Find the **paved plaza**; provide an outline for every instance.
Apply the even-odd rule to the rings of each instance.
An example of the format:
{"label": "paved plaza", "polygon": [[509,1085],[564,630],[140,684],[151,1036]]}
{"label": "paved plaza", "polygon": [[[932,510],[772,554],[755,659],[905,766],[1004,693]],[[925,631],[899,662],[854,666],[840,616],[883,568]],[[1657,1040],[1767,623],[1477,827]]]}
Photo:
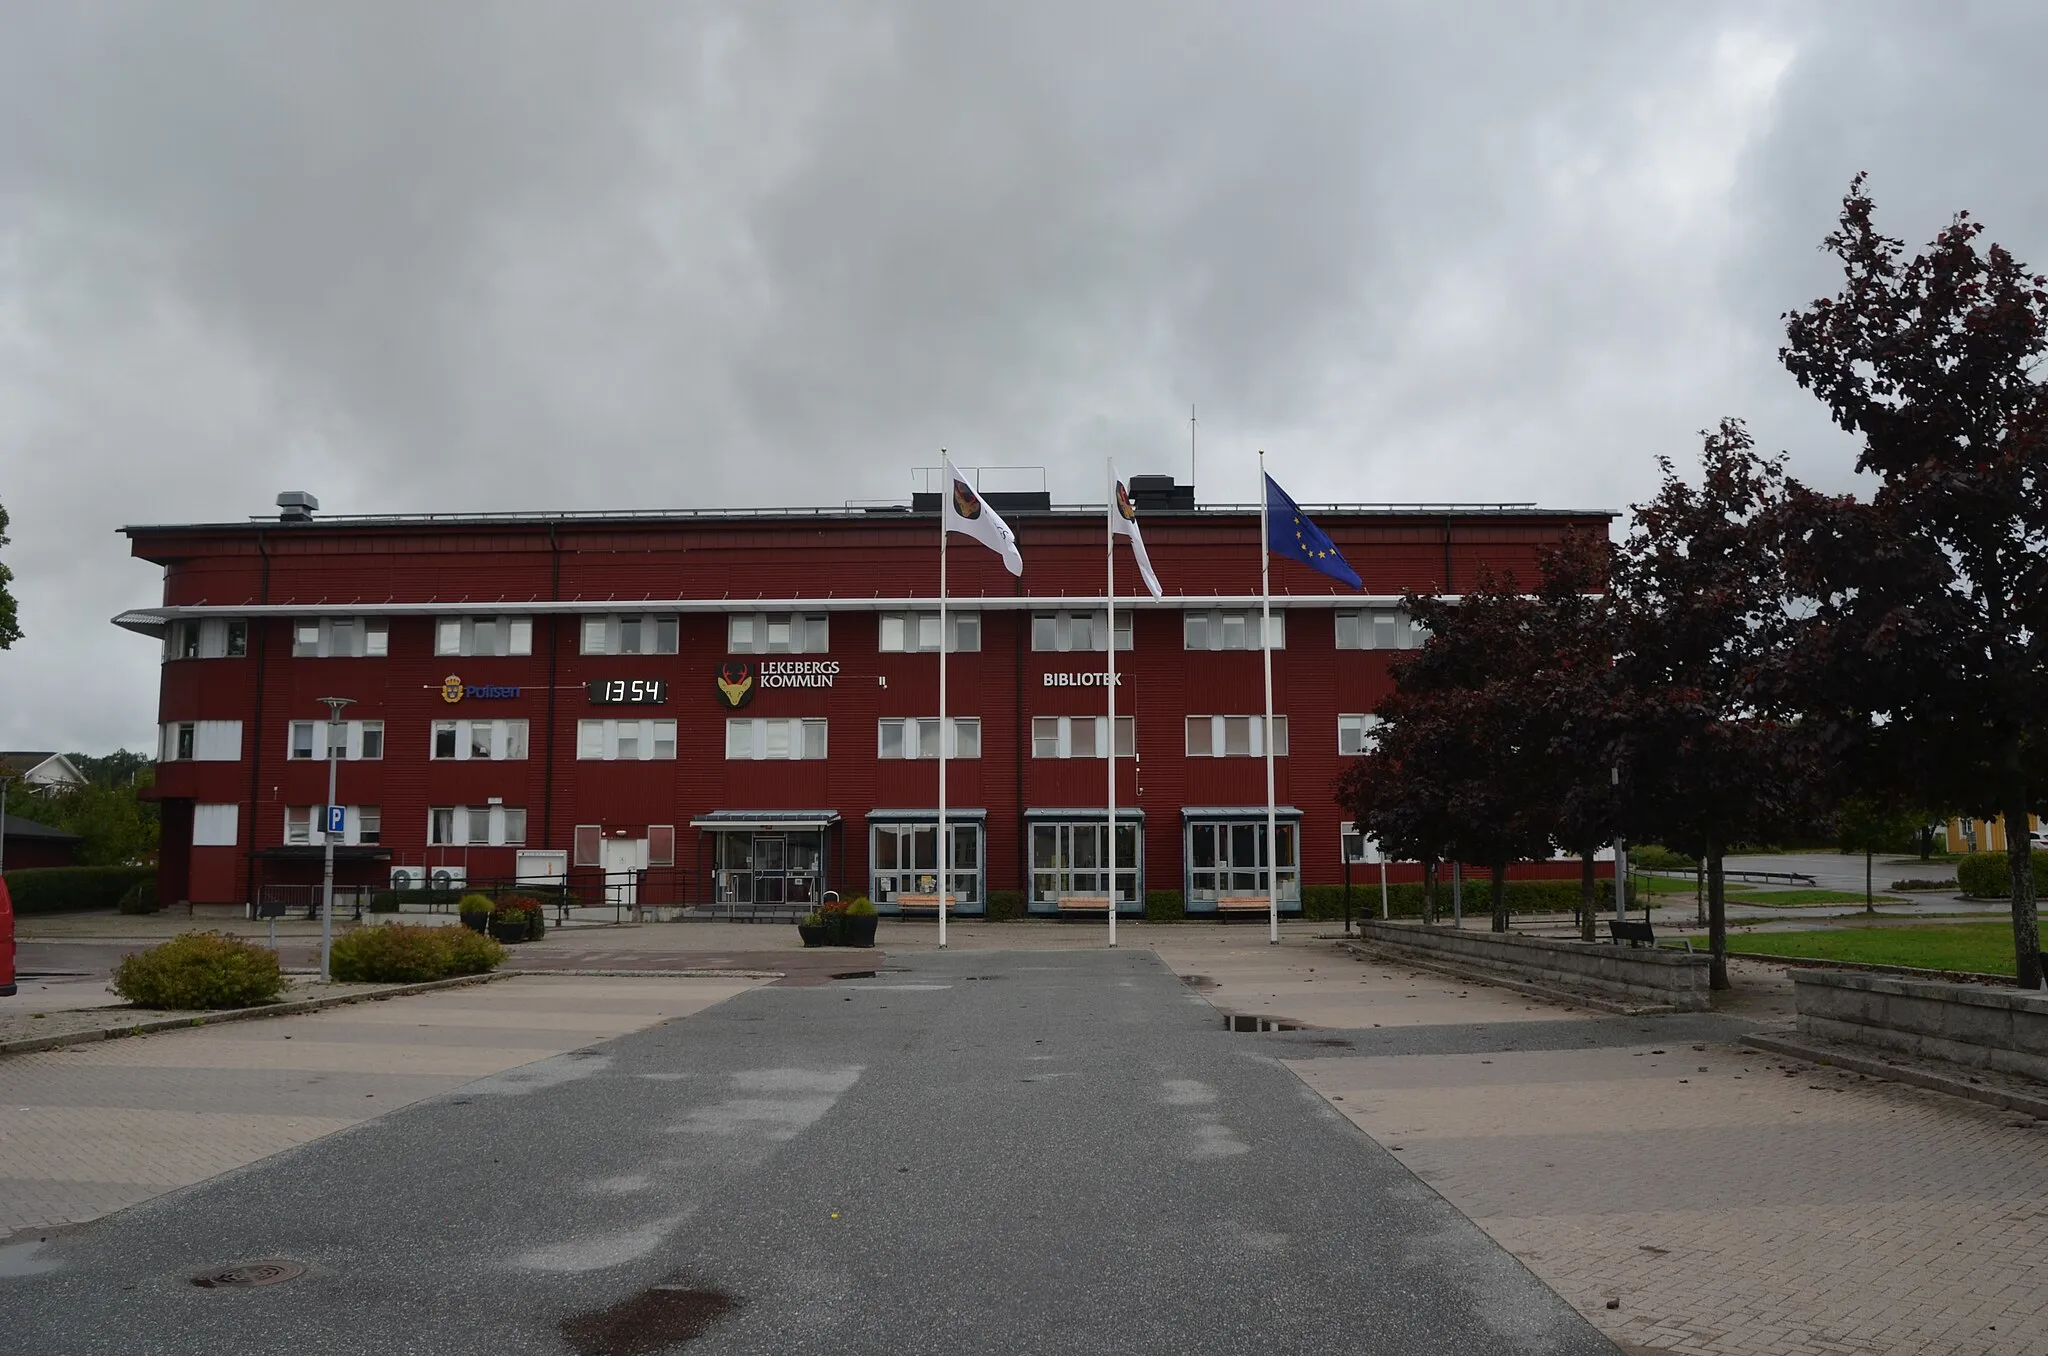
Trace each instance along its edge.
{"label": "paved plaza", "polygon": [[[513,1256],[492,1244],[454,1269],[489,1295],[507,1269],[580,1278],[560,1303],[630,1295],[648,1283],[711,1286],[738,1304],[690,1349],[776,1350],[766,1315],[813,1336],[831,1315],[844,1350],[968,1350],[999,1316],[1010,1349],[1483,1351],[1594,1350],[1558,1318],[1571,1311],[1626,1350],[1652,1354],[2035,1353],[2048,1349],[2048,1127],[2025,1117],[1738,1047],[1743,1032],[1787,1024],[1786,982],[1769,966],[1737,965],[1738,997],[1713,1015],[1612,1017],[1355,955],[1302,923],[1269,947],[1262,926],[1129,925],[1111,954],[1099,925],[957,925],[940,954],[931,923],[889,923],[879,952],[801,952],[781,928],[692,924],[565,931],[517,952],[521,976],[477,988],[8,1059],[0,1068],[0,1231],[90,1217],[247,1163],[259,1165],[39,1245],[0,1239],[0,1272],[56,1266],[36,1292],[61,1304],[119,1242],[168,1274],[261,1251],[360,1266],[366,1219],[306,1235],[280,1223],[286,1202],[319,1203],[337,1163],[404,1162],[409,1179],[465,1181],[479,1199],[434,1187],[432,1210],[458,1251],[495,1205],[493,1179],[444,1142],[535,1147],[554,1168],[522,1181],[538,1237]],[[1450,1308],[1481,1273],[1517,1298],[1486,1333],[1411,1335],[1385,1297]],[[786,972],[784,981],[549,976],[544,970],[661,971],[740,962]],[[540,1330],[562,1305],[531,1299],[489,1349],[564,1351]],[[393,1198],[396,1251],[433,1266],[443,1247]],[[1139,1303],[1198,1313],[1211,1345],[1154,1329]],[[1033,1318],[1015,1303],[1033,1295],[1050,1308],[1092,1303],[1125,1321]],[[307,1314],[384,1275],[323,1280]],[[861,1220],[853,1255],[825,1251],[835,1216]],[[674,1098],[649,1105],[617,1085],[621,1070]],[[1010,1292],[984,1314],[984,1289],[961,1276],[1001,1275]],[[253,1235],[215,1233],[221,1212],[254,1211]],[[0,1322],[31,1291],[0,1279]],[[608,1191],[645,1209],[591,1216]],[[1231,1014],[1295,1029],[1226,1032]],[[884,1303],[922,1317],[915,1327],[870,1312]],[[478,1097],[509,1079],[531,1098]],[[1257,1344],[1247,1314],[1275,1323]]]}

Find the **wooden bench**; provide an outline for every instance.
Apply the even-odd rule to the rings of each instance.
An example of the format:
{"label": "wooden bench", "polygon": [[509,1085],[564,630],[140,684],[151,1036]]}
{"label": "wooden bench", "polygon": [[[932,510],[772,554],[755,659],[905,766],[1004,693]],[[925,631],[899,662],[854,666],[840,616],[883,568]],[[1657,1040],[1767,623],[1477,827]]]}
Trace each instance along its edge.
{"label": "wooden bench", "polygon": [[1228,895],[1218,897],[1217,904],[1219,915],[1225,915],[1239,913],[1265,913],[1269,911],[1270,902],[1265,895],[1251,896]]}
{"label": "wooden bench", "polygon": [[[912,910],[929,911],[935,914],[940,906],[937,893],[922,894],[898,893],[892,902],[896,903],[902,911],[908,912]],[[959,897],[955,895],[948,895],[948,913],[956,913],[959,908]]]}
{"label": "wooden bench", "polygon": [[1652,925],[1648,921],[1640,922],[1610,920],[1608,924],[1611,940],[1617,944],[1625,942],[1631,946],[1648,945],[1655,946],[1655,937]]}
{"label": "wooden bench", "polygon": [[1107,912],[1110,905],[1109,895],[1104,894],[1061,894],[1056,897],[1056,906],[1060,913],[1077,912]]}

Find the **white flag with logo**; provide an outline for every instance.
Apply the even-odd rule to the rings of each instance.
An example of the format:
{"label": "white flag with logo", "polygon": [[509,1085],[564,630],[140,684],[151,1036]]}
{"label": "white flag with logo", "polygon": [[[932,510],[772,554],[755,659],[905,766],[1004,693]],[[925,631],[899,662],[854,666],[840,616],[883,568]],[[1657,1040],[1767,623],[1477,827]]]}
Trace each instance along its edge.
{"label": "white flag with logo", "polygon": [[948,458],[942,462],[946,484],[943,496],[944,531],[961,533],[974,538],[1002,556],[1006,566],[1013,575],[1022,576],[1023,562],[1012,531],[1004,521],[958,473]]}
{"label": "white flag with logo", "polygon": [[1110,532],[1128,537],[1143,580],[1154,599],[1163,597],[1163,592],[1151,565],[1138,524],[1136,510],[1125,485],[1116,475],[1113,462],[1110,466],[1111,493],[1108,514],[1108,523]]}

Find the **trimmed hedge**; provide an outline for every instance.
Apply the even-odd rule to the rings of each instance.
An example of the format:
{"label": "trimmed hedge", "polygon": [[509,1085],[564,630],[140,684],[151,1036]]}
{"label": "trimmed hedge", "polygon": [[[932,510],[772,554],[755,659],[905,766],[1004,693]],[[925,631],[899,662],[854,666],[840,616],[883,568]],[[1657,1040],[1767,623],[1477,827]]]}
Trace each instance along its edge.
{"label": "trimmed hedge", "polygon": [[156,890],[156,879],[152,877],[135,883],[123,896],[117,906],[119,912],[126,915],[146,915],[158,912],[161,906]]}
{"label": "trimmed hedge", "polygon": [[1149,922],[1177,922],[1186,920],[1182,891],[1176,890],[1149,890],[1146,895],[1145,920]]}
{"label": "trimmed hedge", "polygon": [[6,884],[17,915],[51,914],[117,908],[132,888],[143,881],[154,882],[157,872],[154,866],[75,866],[10,870],[5,873]]}
{"label": "trimmed hedge", "polygon": [[454,976],[486,973],[504,961],[507,953],[501,944],[466,927],[387,924],[352,929],[332,943],[331,968],[334,980],[350,982],[420,982]]}
{"label": "trimmed hedge", "polygon": [[[1964,857],[1956,863],[1956,879],[1962,894],[1976,898],[2011,898],[2011,884],[2009,858],[2003,851],[1994,853],[1976,853]],[[2034,851],[2031,856],[2037,884],[2048,877],[2048,852]]]}
{"label": "trimmed hedge", "polygon": [[996,890],[988,892],[986,907],[986,920],[993,922],[1003,922],[1018,921],[1026,915],[1025,895],[1022,891],[1006,890]]}
{"label": "trimmed hedge", "polygon": [[112,987],[117,994],[138,1006],[180,1010],[201,1010],[245,1007],[275,1001],[286,988],[275,953],[268,949],[219,932],[201,931],[184,933],[163,944],[124,958],[115,972]]}

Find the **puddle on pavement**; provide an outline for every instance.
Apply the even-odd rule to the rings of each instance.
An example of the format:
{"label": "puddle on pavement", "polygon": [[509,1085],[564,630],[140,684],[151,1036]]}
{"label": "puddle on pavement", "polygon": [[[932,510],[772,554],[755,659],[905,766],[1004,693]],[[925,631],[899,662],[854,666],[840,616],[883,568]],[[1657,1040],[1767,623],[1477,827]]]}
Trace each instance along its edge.
{"label": "puddle on pavement", "polygon": [[580,1356],[645,1356],[700,1336],[722,1317],[739,1307],[738,1301],[718,1290],[657,1285],[608,1307],[566,1320],[561,1325],[562,1334]]}
{"label": "puddle on pavement", "polygon": [[0,1244],[0,1279],[16,1279],[44,1274],[58,1270],[61,1264],[53,1257],[38,1257],[38,1253],[45,1247],[46,1239],[31,1239],[12,1243]]}

